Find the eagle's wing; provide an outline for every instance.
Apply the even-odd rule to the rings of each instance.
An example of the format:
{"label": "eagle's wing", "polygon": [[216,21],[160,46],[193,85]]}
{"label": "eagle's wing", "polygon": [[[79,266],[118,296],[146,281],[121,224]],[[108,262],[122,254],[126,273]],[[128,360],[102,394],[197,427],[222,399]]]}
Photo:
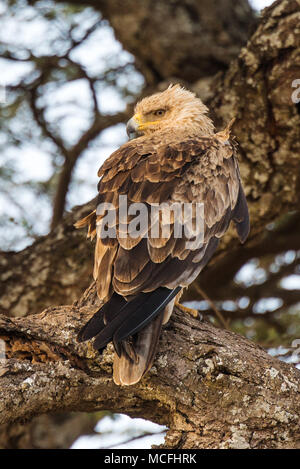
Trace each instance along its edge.
{"label": "eagle's wing", "polygon": [[[99,171],[100,180],[99,187],[99,203],[111,203],[117,210],[115,225],[116,238],[97,239],[94,276],[98,286],[99,297],[105,301],[110,297],[113,291],[125,297],[155,290],[160,286],[171,288],[188,285],[204,266],[215,250],[219,239],[226,231],[231,219],[235,221],[242,242],[247,235],[249,228],[248,213],[233,147],[215,138],[201,138],[175,144],[160,145],[151,150],[148,143],[139,145],[138,141],[127,144],[115,152],[104,164]],[[174,238],[174,218],[171,222],[168,234],[166,231],[165,220],[163,216],[156,220],[148,218],[148,231],[137,237],[130,237],[130,221],[135,228],[133,221],[135,215],[129,216],[129,220],[123,220],[118,217],[119,195],[127,195],[129,207],[132,203],[145,203],[149,212],[158,204],[164,203],[170,207],[175,203],[187,203],[194,204],[193,212],[191,216],[195,218],[195,204],[203,204],[203,244],[199,247],[191,242],[186,235],[182,238]],[[99,215],[97,220],[98,232],[104,229],[105,219]]]}
{"label": "eagle's wing", "polygon": [[[166,305],[177,293],[179,288],[191,283],[210,259],[217,247],[219,238],[225,233],[231,220],[236,224],[238,234],[242,242],[246,239],[249,229],[249,220],[246,200],[241,184],[235,153],[235,146],[217,136],[193,139],[167,145],[161,144],[154,145],[151,139],[140,138],[127,143],[111,155],[100,169],[98,209],[76,225],[89,224],[89,234],[92,238],[97,233],[94,272],[99,298],[106,304],[103,310],[103,324],[93,319],[82,330],[80,338],[84,340],[96,335],[95,346],[100,349],[113,338],[116,350],[122,356],[122,352],[126,359],[122,366],[130,369],[130,361],[137,362],[138,342],[149,342],[143,372],[150,366],[153,356],[163,318],[161,311],[165,310],[165,316],[170,316]],[[174,233],[178,227],[177,217],[151,216],[151,208],[163,203],[167,208],[177,203],[192,204],[189,213],[193,229],[182,230],[183,236],[178,238]],[[144,203],[148,210],[146,228],[139,236],[130,236],[131,230],[137,227],[132,214],[127,221],[119,211],[120,195],[127,196],[128,209],[133,203]],[[142,329],[134,347],[125,339]],[[201,213],[202,223],[197,227],[196,219],[197,209],[202,203],[204,209]],[[115,237],[102,238],[105,230],[113,230]],[[106,216],[116,208],[115,216]],[[124,298],[128,299],[135,298],[131,303],[124,302]],[[151,328],[155,331],[155,341],[151,332]],[[99,206],[108,209],[100,211]],[[121,368],[119,362],[115,368]],[[165,225],[170,220],[170,226]]]}

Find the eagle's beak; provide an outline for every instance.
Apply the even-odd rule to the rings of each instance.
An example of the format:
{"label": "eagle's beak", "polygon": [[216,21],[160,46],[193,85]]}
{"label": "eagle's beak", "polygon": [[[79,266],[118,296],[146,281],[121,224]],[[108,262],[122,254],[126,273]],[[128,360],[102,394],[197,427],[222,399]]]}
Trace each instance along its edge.
{"label": "eagle's beak", "polygon": [[140,119],[138,115],[136,113],[127,123],[126,127],[126,131],[129,138],[129,139],[136,138],[139,134]]}

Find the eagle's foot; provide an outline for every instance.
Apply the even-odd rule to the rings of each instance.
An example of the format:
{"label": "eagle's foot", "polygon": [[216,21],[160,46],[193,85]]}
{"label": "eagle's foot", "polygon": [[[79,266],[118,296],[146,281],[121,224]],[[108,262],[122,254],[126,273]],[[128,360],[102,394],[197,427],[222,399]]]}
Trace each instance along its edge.
{"label": "eagle's foot", "polygon": [[186,313],[197,319],[199,316],[199,311],[195,309],[190,308],[183,305],[178,302],[176,302],[175,305],[178,309],[184,313]]}

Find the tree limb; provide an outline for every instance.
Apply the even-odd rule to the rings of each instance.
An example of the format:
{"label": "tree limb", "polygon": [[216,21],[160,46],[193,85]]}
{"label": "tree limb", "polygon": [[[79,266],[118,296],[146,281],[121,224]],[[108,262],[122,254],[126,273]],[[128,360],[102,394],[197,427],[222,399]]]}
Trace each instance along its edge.
{"label": "tree limb", "polygon": [[79,305],[53,308],[33,317],[14,319],[0,317],[0,338],[5,341],[7,359],[2,361],[0,372],[1,399],[0,404],[0,424],[29,419],[41,413],[55,412],[108,410],[122,412],[132,416],[148,418],[155,422],[169,425],[165,448],[292,448],[300,447],[299,421],[300,411],[300,372],[292,366],[274,359],[262,349],[240,336],[186,316],[176,311],[173,318],[161,337],[158,356],[149,374],[137,385],[130,387],[117,387],[112,380],[112,345],[108,346],[101,358],[90,345],[76,343],[76,333],[95,307]]}
{"label": "tree limb", "polygon": [[83,434],[93,434],[95,426],[99,417],[97,419],[97,414],[73,413],[68,414],[48,414],[40,415],[27,422],[12,423],[4,425],[0,425],[0,449],[69,449],[73,442]]}
{"label": "tree limb", "polygon": [[109,127],[126,120],[129,115],[125,112],[120,112],[114,115],[102,115],[97,111],[94,116],[94,120],[90,128],[85,131],[77,142],[68,152],[59,176],[53,207],[53,213],[51,223],[51,230],[54,229],[62,218],[64,213],[67,194],[73,171],[76,164],[79,158],[92,140],[104,130]]}

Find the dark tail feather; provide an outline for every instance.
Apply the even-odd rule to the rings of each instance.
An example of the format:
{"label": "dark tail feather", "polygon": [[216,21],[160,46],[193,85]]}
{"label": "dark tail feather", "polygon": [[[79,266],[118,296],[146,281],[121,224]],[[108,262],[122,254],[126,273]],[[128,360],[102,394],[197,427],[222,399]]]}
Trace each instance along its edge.
{"label": "dark tail feather", "polygon": [[179,286],[173,290],[161,287],[154,291],[144,296],[149,295],[135,311],[128,316],[128,321],[123,321],[122,325],[115,331],[113,338],[115,348],[117,348],[117,344],[129,337],[137,333],[141,330],[164,309],[171,300],[177,295],[180,290]]}
{"label": "dark tail feather", "polygon": [[173,290],[163,287],[161,287],[152,292],[140,294],[132,300],[127,303],[122,296],[114,294],[110,300],[98,311],[95,314],[81,330],[78,335],[78,341],[85,341],[95,336],[94,348],[100,351],[113,339],[115,351],[119,358],[115,360],[116,368],[114,375],[119,384],[133,384],[139,380],[152,364],[161,329],[163,318],[163,312],[168,303],[180,292],[180,286]]}
{"label": "dark tail feather", "polygon": [[111,311],[110,319],[113,319],[113,314],[117,314],[127,303],[124,298],[116,294],[114,294],[109,301],[100,308],[93,316],[82,328],[79,332],[77,338],[78,341],[81,342],[88,340],[96,336],[100,331],[104,329],[107,322],[107,316]]}

